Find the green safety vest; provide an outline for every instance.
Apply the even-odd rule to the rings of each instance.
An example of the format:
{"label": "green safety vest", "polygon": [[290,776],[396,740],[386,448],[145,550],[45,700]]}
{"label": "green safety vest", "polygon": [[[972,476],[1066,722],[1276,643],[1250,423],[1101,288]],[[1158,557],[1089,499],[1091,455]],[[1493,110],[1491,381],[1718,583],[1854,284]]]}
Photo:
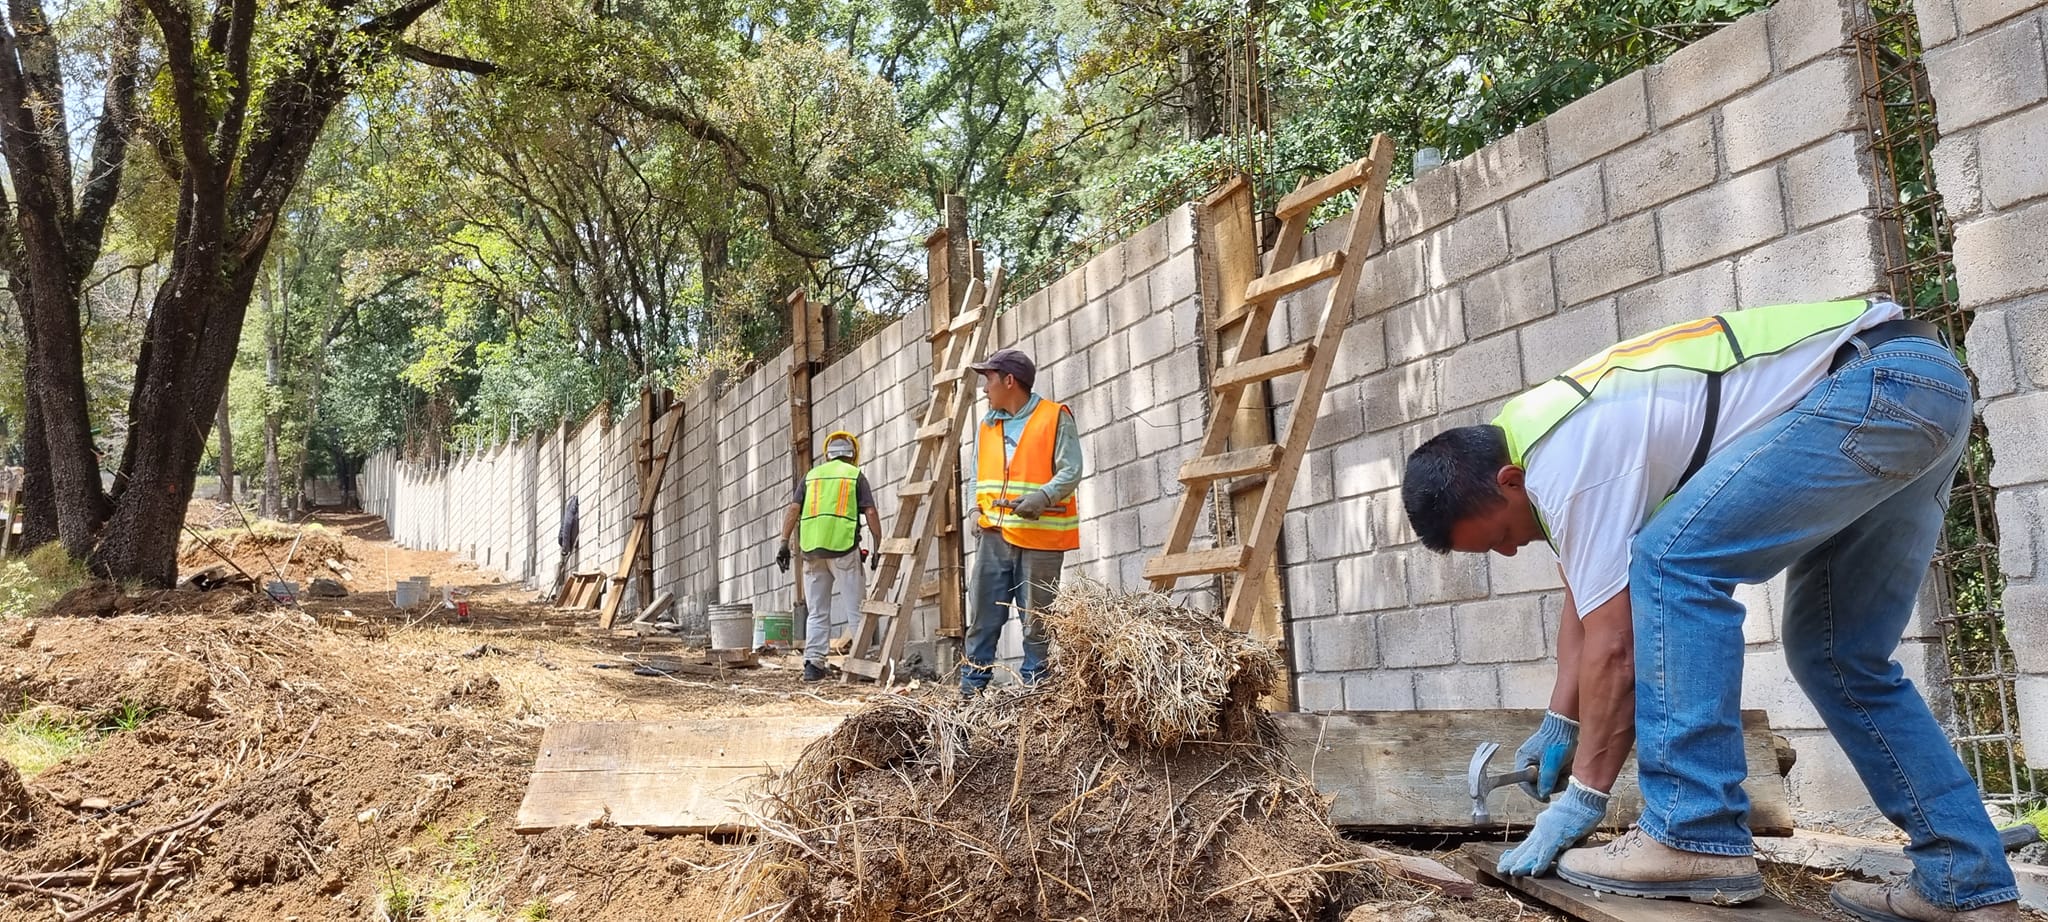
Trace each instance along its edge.
{"label": "green safety vest", "polygon": [[1572,413],[1590,400],[1596,387],[1612,372],[1686,368],[1703,372],[1707,384],[1705,422],[1687,469],[1678,480],[1681,485],[1702,467],[1712,446],[1719,411],[1721,376],[1746,361],[1783,352],[1815,336],[1837,330],[1859,319],[1873,304],[1865,299],[1759,307],[1676,324],[1615,345],[1509,401],[1492,423],[1505,431],[1511,464],[1525,467],[1528,454]]}
{"label": "green safety vest", "polygon": [[799,538],[801,550],[807,553],[818,551],[841,553],[852,550],[856,542],[858,525],[857,488],[859,468],[843,459],[832,459],[816,466],[805,476],[805,496],[801,514]]}

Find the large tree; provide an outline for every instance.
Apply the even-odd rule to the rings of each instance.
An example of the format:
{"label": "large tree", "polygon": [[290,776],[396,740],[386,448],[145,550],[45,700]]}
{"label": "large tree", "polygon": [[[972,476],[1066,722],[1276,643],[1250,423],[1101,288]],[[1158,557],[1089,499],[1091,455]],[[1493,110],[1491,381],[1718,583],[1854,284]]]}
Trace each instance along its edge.
{"label": "large tree", "polygon": [[[80,72],[39,0],[10,0],[0,23],[0,144],[14,195],[0,229],[0,265],[21,316],[26,343],[24,451],[29,480],[25,538],[30,542],[57,540],[101,575],[167,584],[175,577],[175,547],[196,471],[233,362],[243,319],[278,218],[330,113],[411,24],[442,1],[216,0],[209,6],[177,0],[116,0],[94,88],[65,85]],[[102,251],[132,142],[144,141],[178,191],[168,270],[151,303],[128,406],[129,431],[108,487],[88,408],[81,324],[82,293]],[[69,101],[96,96],[101,102],[82,170],[75,163]]]}

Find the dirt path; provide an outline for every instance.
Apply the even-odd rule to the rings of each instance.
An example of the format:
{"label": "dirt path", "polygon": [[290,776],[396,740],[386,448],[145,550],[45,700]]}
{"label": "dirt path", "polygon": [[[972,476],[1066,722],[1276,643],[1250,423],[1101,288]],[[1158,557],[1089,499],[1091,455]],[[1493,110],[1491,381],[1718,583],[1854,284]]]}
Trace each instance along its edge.
{"label": "dirt path", "polygon": [[[472,616],[398,611],[381,590],[305,602],[301,609],[258,606],[246,592],[81,593],[44,617],[0,624],[0,696],[70,725],[102,727],[103,738],[26,782],[27,826],[8,827],[5,796],[0,807],[0,873],[20,881],[31,874],[143,866],[144,855],[169,854],[154,871],[149,917],[195,920],[368,919],[719,919],[723,882],[712,870],[730,849],[699,837],[656,838],[618,829],[572,830],[525,838],[510,831],[543,728],[556,721],[845,713],[874,690],[835,683],[801,685],[796,658],[763,657],[764,666],[717,680],[648,677],[593,665],[616,662],[644,642],[593,637],[594,616],[558,613],[513,582],[440,553],[396,548],[373,518],[329,516],[319,522],[345,553],[353,587],[389,587],[392,574],[424,574],[465,591]],[[161,835],[123,854],[114,850],[155,828],[179,822],[220,803],[219,817],[197,839],[166,845]],[[81,905],[45,893],[0,896],[0,917],[50,918]],[[246,569],[283,566],[280,549],[249,540],[231,555]],[[61,890],[90,898],[119,890],[110,884]]]}

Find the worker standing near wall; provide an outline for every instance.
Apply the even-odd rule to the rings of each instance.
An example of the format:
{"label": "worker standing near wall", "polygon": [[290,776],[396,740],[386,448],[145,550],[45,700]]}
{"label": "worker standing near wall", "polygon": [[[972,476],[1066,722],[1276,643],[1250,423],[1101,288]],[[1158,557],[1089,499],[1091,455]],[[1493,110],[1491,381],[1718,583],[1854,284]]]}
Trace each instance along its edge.
{"label": "worker standing near wall", "polygon": [[825,460],[811,469],[797,486],[796,497],[785,513],[777,559],[778,568],[787,573],[791,560],[790,538],[796,533],[803,556],[803,572],[808,609],[802,682],[817,682],[830,676],[827,660],[833,621],[855,624],[864,590],[859,563],[870,554],[864,549],[856,556],[860,516],[866,517],[872,542],[879,546],[881,528],[871,488],[858,467],[859,449],[855,435],[840,429],[825,437]]}
{"label": "worker standing near wall", "polygon": [[990,682],[998,638],[1014,606],[1024,623],[1024,658],[1020,678],[1027,686],[1040,680],[1046,667],[1047,640],[1033,613],[1047,608],[1056,596],[1065,552],[1079,548],[1079,507],[1074,493],[1084,470],[1077,424],[1069,407],[1034,394],[1035,363],[1020,350],[1001,349],[970,368],[979,373],[990,409],[979,426],[973,518],[980,537],[969,595],[970,617],[960,678],[962,698],[973,697]]}
{"label": "worker standing near wall", "polygon": [[[1883,813],[1909,835],[1913,874],[1892,886],[1839,882],[1830,896],[1838,907],[1869,922],[2006,922],[2017,919],[2015,879],[1977,789],[1927,705],[1893,658],[1934,551],[1973,415],[1968,379],[1936,328],[1881,300],[1786,305],[1725,314],[1664,328],[1612,348],[1510,401],[1492,424],[1448,429],[1411,454],[1402,486],[1404,506],[1421,541],[1433,550],[1510,555],[1541,538],[1557,552],[1566,585],[1556,681],[1542,728],[1518,753],[1517,766],[1538,765],[1543,797],[1559,794],[1498,869],[1506,875],[1541,875],[1554,864],[1567,881],[1614,894],[1734,903],[1763,894],[1741,784],[1747,773],[1740,722],[1745,612],[1732,590],[1788,572],[1782,641],[1791,669]],[[1645,804],[1636,828],[1603,848],[1572,848],[1596,828],[1633,742]]]}

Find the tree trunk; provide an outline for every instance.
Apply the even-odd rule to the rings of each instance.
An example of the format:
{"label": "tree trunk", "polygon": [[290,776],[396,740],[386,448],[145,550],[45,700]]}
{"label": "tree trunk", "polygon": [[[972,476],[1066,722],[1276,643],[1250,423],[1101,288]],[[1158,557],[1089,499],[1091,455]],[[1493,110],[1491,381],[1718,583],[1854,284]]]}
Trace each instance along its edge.
{"label": "tree trunk", "polygon": [[1180,49],[1180,60],[1182,84],[1180,90],[1181,101],[1184,117],[1184,140],[1191,141],[1205,140],[1218,134],[1215,100],[1215,64],[1212,53],[1206,44],[1206,37],[1199,35]]}
{"label": "tree trunk", "polygon": [[281,466],[279,452],[281,417],[276,403],[281,387],[281,351],[283,338],[277,318],[278,306],[270,286],[266,284],[262,289],[265,324],[266,358],[265,370],[266,394],[264,424],[264,496],[260,513],[267,518],[278,519],[282,517],[284,505],[281,493]]}
{"label": "tree trunk", "polygon": [[235,500],[234,493],[235,467],[228,398],[224,393],[221,400],[216,422],[218,429],[218,470],[221,487],[221,502],[232,504]]}

